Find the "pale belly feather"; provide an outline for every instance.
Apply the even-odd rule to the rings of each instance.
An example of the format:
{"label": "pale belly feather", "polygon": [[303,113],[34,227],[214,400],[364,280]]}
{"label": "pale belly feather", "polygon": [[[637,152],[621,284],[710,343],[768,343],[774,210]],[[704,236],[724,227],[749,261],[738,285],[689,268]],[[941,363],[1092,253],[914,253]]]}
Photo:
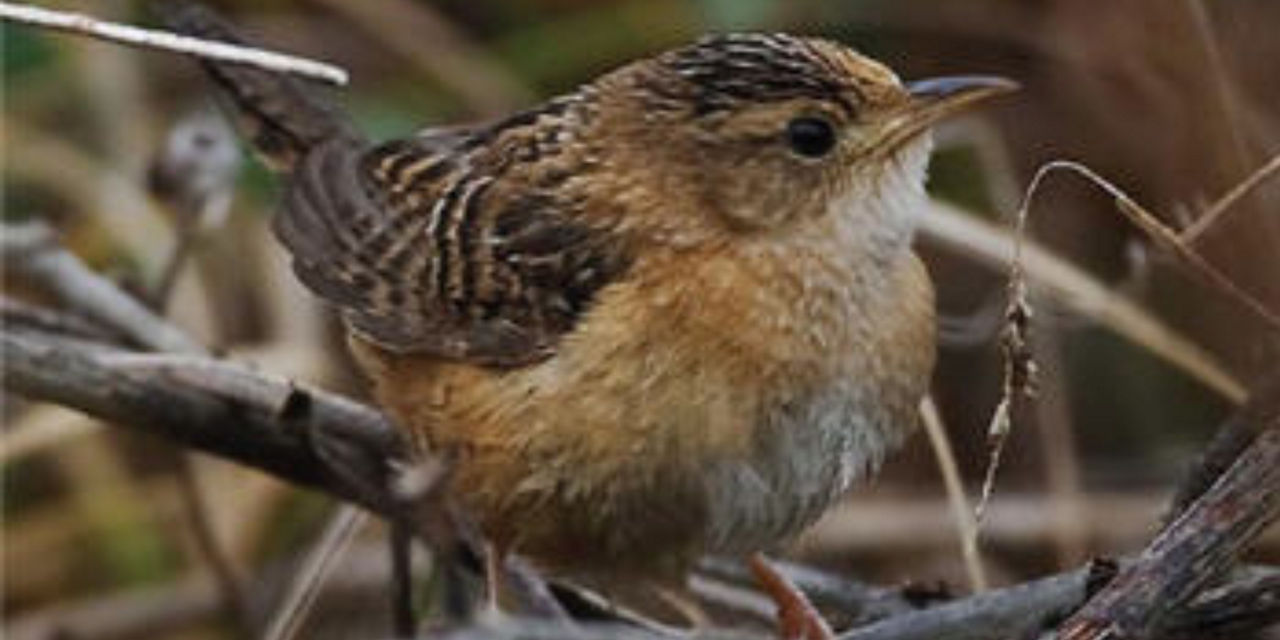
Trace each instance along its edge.
{"label": "pale belly feather", "polygon": [[893,424],[894,417],[863,409],[873,403],[853,380],[833,381],[829,387],[802,400],[792,400],[762,419],[764,423],[756,430],[757,440],[750,459],[721,461],[715,464],[706,478],[710,526],[706,543],[715,552],[743,552],[765,548],[802,531],[838,500],[853,483],[873,473],[885,457],[902,443],[910,425]]}

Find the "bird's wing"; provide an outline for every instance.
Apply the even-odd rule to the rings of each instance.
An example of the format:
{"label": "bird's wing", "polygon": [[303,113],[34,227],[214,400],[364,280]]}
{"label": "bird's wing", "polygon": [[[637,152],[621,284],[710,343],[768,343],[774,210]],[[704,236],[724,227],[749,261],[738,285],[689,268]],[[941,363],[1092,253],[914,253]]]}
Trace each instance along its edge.
{"label": "bird's wing", "polygon": [[[246,136],[274,167],[289,176],[285,202],[273,222],[278,236],[292,254],[296,273],[309,288],[341,309],[352,330],[384,348],[499,366],[523,365],[551,355],[560,336],[571,329],[599,290],[622,272],[626,261],[610,236],[583,224],[564,194],[554,188],[520,184],[509,170],[521,153],[544,152],[557,146],[548,130],[535,125],[540,117],[561,114],[568,103],[551,103],[486,127],[432,130],[408,139],[371,147],[341,111],[300,80],[242,65],[206,61],[205,67],[227,97]],[[158,5],[170,27],[184,34],[237,43],[248,41],[231,24],[201,5],[175,0]]]}
{"label": "bird's wing", "polygon": [[276,233],[293,255],[295,272],[310,289],[342,309],[349,326],[363,337],[391,351],[421,353],[493,366],[518,366],[552,355],[559,337],[572,328],[597,292],[625,269],[625,260],[607,236],[568,215],[554,192],[507,187],[502,172],[472,171],[468,161],[468,132],[454,128],[370,147],[341,136],[316,147],[295,167],[281,212],[276,215]]}

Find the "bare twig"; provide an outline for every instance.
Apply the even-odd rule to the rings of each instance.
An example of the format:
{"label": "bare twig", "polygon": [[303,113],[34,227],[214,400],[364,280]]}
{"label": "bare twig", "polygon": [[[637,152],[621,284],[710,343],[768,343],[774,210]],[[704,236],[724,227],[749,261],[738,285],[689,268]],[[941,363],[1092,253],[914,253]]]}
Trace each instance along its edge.
{"label": "bare twig", "polygon": [[31,120],[18,117],[11,109],[0,110],[0,124],[4,131],[6,149],[22,149],[22,162],[6,162],[4,167],[9,184],[29,184],[56,194],[73,210],[103,214],[87,216],[78,222],[95,237],[101,237],[136,264],[138,273],[149,274],[158,272],[163,257],[155,239],[163,236],[166,228],[161,211],[123,164],[114,164]]}
{"label": "bare twig", "polygon": [[[233,183],[240,161],[240,154],[229,126],[210,108],[206,107],[185,118],[171,129],[164,145],[149,167],[148,179],[150,190],[170,207],[175,238],[174,246],[155,285],[144,297],[152,311],[164,315],[177,280],[197,246],[200,231],[215,227],[225,220],[232,199]],[[192,454],[175,447],[171,452],[176,462],[176,482],[183,497],[184,517],[194,537],[199,556],[214,574],[220,584],[228,612],[247,633],[252,625],[241,579],[214,531]]]}
{"label": "bare twig", "polygon": [[1073,172],[1085,178],[1113,197],[1120,212],[1158,244],[1173,253],[1190,272],[1208,282],[1213,288],[1247,309],[1274,331],[1280,332],[1280,317],[1218,270],[1158,219],[1120,189],[1084,165],[1066,160],[1056,160],[1044,164],[1037,171],[1029,185],[1015,220],[1013,255],[1009,265],[1009,301],[1006,313],[1006,330],[1002,344],[1005,355],[1005,372],[1001,399],[993,413],[989,434],[991,455],[976,511],[978,522],[993,490],[995,475],[1011,425],[1016,399],[1030,396],[1034,391],[1035,366],[1028,348],[1027,332],[1031,311],[1026,295],[1025,273],[1022,261],[1022,242],[1030,203],[1043,181],[1051,172],[1059,170]]}
{"label": "bare twig", "polygon": [[202,58],[252,66],[275,72],[292,74],[321,80],[338,85],[348,84],[347,71],[333,65],[290,55],[253,48],[199,39],[163,31],[152,30],[99,20],[86,15],[52,10],[26,5],[0,2],[0,18],[14,22],[74,33],[125,45],[172,52]]}
{"label": "bare twig", "polygon": [[[1094,569],[1086,567],[1015,586],[977,595],[933,608],[904,614],[853,630],[840,636],[840,640],[985,640],[1021,637],[1047,627],[1086,598]],[[1244,633],[1265,628],[1280,616],[1280,608],[1274,598],[1280,586],[1280,572],[1269,569],[1208,593],[1170,616],[1158,630],[1169,638],[1201,638],[1228,630]]]}
{"label": "bare twig", "polygon": [[[798,541],[796,551],[800,558],[888,557],[950,557],[954,546],[953,521],[946,501],[938,498],[910,498],[892,492],[880,497],[863,496],[833,508]],[[1084,495],[1079,508],[1083,536],[1093,549],[1132,549],[1147,542],[1158,526],[1169,496],[1167,489],[1151,489],[1128,492],[1091,492]],[[1043,550],[1054,540],[1057,531],[1053,505],[1040,493],[1005,493],[988,508],[982,536],[983,548],[996,552],[1027,553],[1029,549]],[[1257,541],[1261,550],[1272,555],[1280,550],[1280,526],[1266,531]]]}
{"label": "bare twig", "polygon": [[[194,575],[171,583],[141,587],[52,603],[37,610],[5,619],[6,640],[48,640],[52,638],[74,638],[80,640],[126,640],[148,637],[182,635],[197,623],[210,622],[219,611],[219,592],[216,584],[206,576]],[[330,596],[355,599],[377,590],[387,579],[381,551],[371,544],[361,544],[344,558],[339,572],[330,584]],[[248,584],[252,598],[266,597],[266,591],[274,587],[273,580],[262,580]],[[286,560],[269,560],[260,572],[270,576],[285,568]]]}
{"label": "bare twig", "polygon": [[234,184],[241,162],[241,154],[232,131],[224,119],[209,106],[204,106],[183,117],[170,129],[162,149],[153,157],[147,173],[149,190],[160,200],[167,204],[172,216],[175,241],[157,282],[149,297],[153,308],[163,312],[179,276],[193,254],[203,233],[220,227],[227,219],[234,193]]}
{"label": "bare twig", "polygon": [[195,454],[170,443],[166,443],[170,448],[169,452],[176,463],[175,480],[182,499],[182,513],[195,542],[196,551],[199,558],[213,574],[220,587],[224,608],[230,619],[239,624],[241,631],[248,632],[253,628],[250,610],[239,574],[218,538],[209,514],[208,501],[197,476]]}
{"label": "bare twig", "polygon": [[1167,640],[1201,640],[1207,637],[1228,638],[1248,637],[1248,633],[1274,626],[1280,622],[1280,572],[1273,569],[1213,590],[1206,593],[1190,606],[1173,613],[1162,627],[1161,632]]}
{"label": "bare twig", "polygon": [[120,339],[113,334],[79,316],[29,304],[0,294],[0,324],[12,323],[22,326],[49,332],[109,344]]}
{"label": "bare twig", "polygon": [[0,236],[0,252],[3,256],[5,266],[48,288],[63,304],[101,323],[114,332],[125,336],[133,343],[151,350],[191,354],[203,352],[203,348],[181,331],[148,309],[108,280],[88,269],[81,261],[58,244],[52,231],[43,223],[30,222],[17,224],[4,223]]}
{"label": "bare twig", "polygon": [[1085,598],[1090,569],[1084,568],[1011,587],[988,592],[921,611],[892,618],[854,630],[840,636],[840,640],[983,640],[1012,637],[1031,629],[1042,628],[1080,603]]}
{"label": "bare twig", "polygon": [[1217,114],[1210,116],[1212,122],[1222,127],[1229,149],[1225,151],[1225,161],[1232,176],[1243,173],[1251,161],[1246,132],[1241,125],[1245,119],[1238,88],[1233,81],[1217,37],[1214,32],[1211,18],[1202,0],[1184,0],[1183,4],[1194,25],[1194,31],[1209,70],[1206,79],[1211,86],[1209,92],[1217,107]]}

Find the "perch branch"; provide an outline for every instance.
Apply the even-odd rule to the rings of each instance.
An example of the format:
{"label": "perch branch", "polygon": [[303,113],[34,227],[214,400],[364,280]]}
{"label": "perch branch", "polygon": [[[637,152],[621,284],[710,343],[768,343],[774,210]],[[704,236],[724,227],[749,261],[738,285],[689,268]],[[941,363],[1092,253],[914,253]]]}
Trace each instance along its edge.
{"label": "perch branch", "polygon": [[1166,525],[1184,512],[1190,504],[1208,490],[1250,444],[1265,426],[1268,415],[1280,415],[1280,370],[1260,385],[1246,405],[1218,428],[1211,442],[1179,484],[1169,507],[1162,521]]}
{"label": "perch branch", "polygon": [[[1127,568],[1064,624],[1059,637],[1065,640],[1113,640],[1152,637],[1175,610],[1189,601],[1212,581],[1220,577],[1246,545],[1280,515],[1280,412],[1271,411],[1259,420],[1264,429],[1216,482],[1196,500],[1147,547],[1133,566]],[[1274,408],[1275,399],[1262,397],[1254,401]]]}
{"label": "perch branch", "polygon": [[31,398],[65,405],[105,420],[157,434],[187,446],[258,468],[297,484],[317,488],[385,515],[390,510],[383,484],[386,460],[398,454],[400,445],[392,426],[376,411],[325,392],[300,387],[229,364],[198,357],[174,355],[148,355],[95,351],[16,328],[6,328],[0,338],[0,351],[6,388]]}
{"label": "perch branch", "polygon": [[[30,397],[66,405],[107,420],[146,431],[263,470],[296,484],[312,487],[356,503],[382,515],[393,514],[396,505],[385,484],[387,458],[400,455],[403,447],[391,425],[377,411],[323,391],[296,387],[283,380],[230,364],[194,356],[125,353],[58,339],[46,333],[11,326],[0,329],[0,355],[6,388]],[[878,607],[887,618],[848,633],[841,640],[955,640],[964,638],[995,637],[1044,624],[1078,606],[1085,597],[1089,571],[1079,570],[919,611],[885,601],[883,591],[872,589],[873,604],[850,602],[841,605],[857,613],[865,606]],[[1257,629],[1275,615],[1275,603],[1264,597],[1277,589],[1273,578],[1244,595],[1230,591],[1235,613],[1220,624],[1248,624]],[[1180,608],[1168,617],[1169,624],[1202,630],[1218,623],[1213,609],[1197,604]],[[520,637],[477,632],[473,637]]]}

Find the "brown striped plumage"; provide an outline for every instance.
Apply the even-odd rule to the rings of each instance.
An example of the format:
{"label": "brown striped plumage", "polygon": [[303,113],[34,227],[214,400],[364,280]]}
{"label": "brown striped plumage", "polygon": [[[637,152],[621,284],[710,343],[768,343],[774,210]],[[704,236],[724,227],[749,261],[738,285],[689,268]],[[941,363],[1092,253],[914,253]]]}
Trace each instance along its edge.
{"label": "brown striped plumage", "polygon": [[[833,42],[775,34],[716,35],[611,72],[575,92],[501,121],[472,127],[433,129],[405,139],[373,145],[296,82],[241,68],[213,64],[211,72],[236,102],[252,139],[288,173],[286,196],[275,226],[305,284],[341,310],[352,331],[354,350],[384,405],[421,446],[457,454],[450,490],[498,549],[527,555],[543,568],[581,577],[679,585],[689,564],[703,551],[752,552],[798,532],[910,433],[933,366],[932,286],[909,244],[922,203],[930,124],[985,97],[1008,90],[1008,83],[984,78],[945,79],[905,86],[885,67]],[[190,32],[218,35],[226,30],[198,11],[178,22]],[[296,128],[288,123],[288,103],[301,115]]]}
{"label": "brown striped plumage", "polygon": [[[537,125],[502,123],[486,130],[427,132],[411,139],[370,146],[340,139],[320,145],[297,165],[276,234],[294,254],[297,274],[315,291],[341,306],[352,328],[373,343],[397,353],[419,353],[498,366],[526,364],[550,356],[557,337],[570,329],[597,289],[619,275],[628,264],[627,247],[575,211],[583,204],[553,183],[574,169],[551,167],[549,146],[536,141]],[[500,127],[502,141],[543,158],[543,163],[509,162],[506,150],[476,142]]]}

